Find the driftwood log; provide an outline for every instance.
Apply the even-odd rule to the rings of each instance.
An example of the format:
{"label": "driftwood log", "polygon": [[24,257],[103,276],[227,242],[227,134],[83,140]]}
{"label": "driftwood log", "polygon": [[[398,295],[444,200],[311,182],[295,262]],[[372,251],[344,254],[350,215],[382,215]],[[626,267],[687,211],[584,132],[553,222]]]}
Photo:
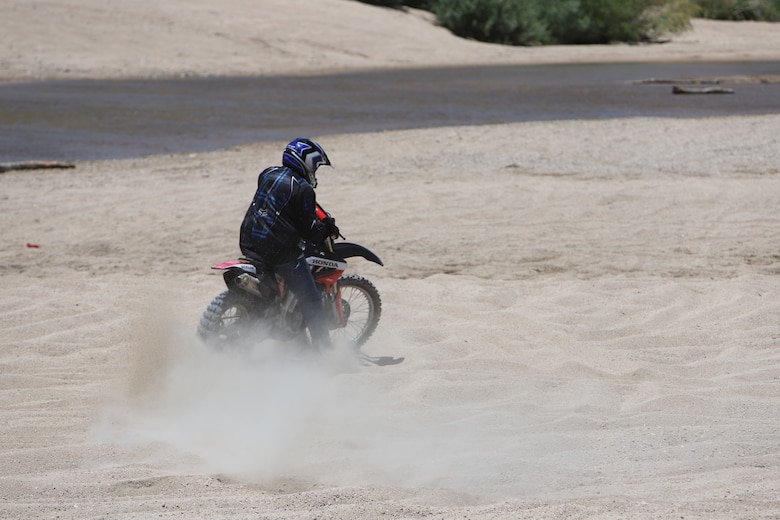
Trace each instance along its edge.
{"label": "driftwood log", "polygon": [[780,75],[764,75],[760,76],[740,76],[687,78],[682,77],[674,78],[649,78],[632,81],[635,84],[681,84],[704,85],[737,84],[775,84],[780,83]]}
{"label": "driftwood log", "polygon": [[76,167],[74,163],[51,161],[28,161],[26,162],[20,162],[0,163],[0,173],[15,170],[26,170],[49,169],[71,169]]}
{"label": "driftwood log", "polygon": [[673,88],[673,94],[733,94],[734,90],[730,88],[720,87],[683,87],[676,85]]}

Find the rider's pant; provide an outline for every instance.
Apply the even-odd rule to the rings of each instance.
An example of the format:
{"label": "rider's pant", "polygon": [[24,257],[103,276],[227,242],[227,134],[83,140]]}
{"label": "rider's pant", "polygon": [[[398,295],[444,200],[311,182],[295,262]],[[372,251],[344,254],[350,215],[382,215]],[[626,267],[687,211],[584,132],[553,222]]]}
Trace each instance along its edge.
{"label": "rider's pant", "polygon": [[327,348],[331,346],[321,295],[317,289],[310,268],[303,257],[291,262],[274,266],[276,272],[280,274],[298,299],[304,320],[309,330],[312,340],[312,344],[317,348]]}

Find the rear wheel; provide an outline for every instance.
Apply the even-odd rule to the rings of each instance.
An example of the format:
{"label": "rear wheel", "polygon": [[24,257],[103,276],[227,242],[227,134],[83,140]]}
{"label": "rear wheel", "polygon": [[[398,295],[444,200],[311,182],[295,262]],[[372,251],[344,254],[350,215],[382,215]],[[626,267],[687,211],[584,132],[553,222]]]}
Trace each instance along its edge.
{"label": "rear wheel", "polygon": [[358,347],[362,346],[374,332],[378,324],[381,314],[381,299],[378,291],[374,285],[367,279],[357,275],[345,275],[340,278],[338,282],[341,293],[342,309],[345,319],[345,324],[331,331],[331,338],[336,342],[345,342]]}
{"label": "rear wheel", "polygon": [[213,299],[205,311],[198,325],[198,334],[205,342],[221,347],[236,344],[246,340],[255,333],[253,325],[257,323],[256,306],[256,300],[244,292],[232,290],[223,292]]}

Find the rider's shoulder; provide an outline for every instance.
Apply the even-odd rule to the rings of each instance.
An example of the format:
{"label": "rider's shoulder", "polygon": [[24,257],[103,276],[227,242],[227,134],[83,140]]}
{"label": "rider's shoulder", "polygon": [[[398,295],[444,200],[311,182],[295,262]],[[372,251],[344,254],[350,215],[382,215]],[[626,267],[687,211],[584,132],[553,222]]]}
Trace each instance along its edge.
{"label": "rider's shoulder", "polygon": [[292,175],[292,171],[288,167],[282,166],[269,166],[260,173],[260,177],[268,175]]}

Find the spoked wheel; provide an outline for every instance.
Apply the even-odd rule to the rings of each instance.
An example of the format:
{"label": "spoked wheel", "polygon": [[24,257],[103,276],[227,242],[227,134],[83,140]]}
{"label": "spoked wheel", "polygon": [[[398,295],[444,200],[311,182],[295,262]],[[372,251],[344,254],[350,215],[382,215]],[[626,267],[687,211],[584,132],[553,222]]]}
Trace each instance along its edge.
{"label": "spoked wheel", "polygon": [[338,282],[341,293],[342,307],[345,319],[345,325],[331,331],[331,338],[337,343],[345,342],[356,347],[362,346],[369,338],[377,327],[381,313],[381,299],[378,291],[370,281],[358,275],[344,275]]}
{"label": "spoked wheel", "polygon": [[223,292],[213,299],[205,311],[198,325],[198,335],[208,343],[220,347],[237,344],[242,341],[246,341],[254,331],[255,327],[250,326],[256,319],[251,310],[257,305],[250,296],[242,292],[229,290]]}

